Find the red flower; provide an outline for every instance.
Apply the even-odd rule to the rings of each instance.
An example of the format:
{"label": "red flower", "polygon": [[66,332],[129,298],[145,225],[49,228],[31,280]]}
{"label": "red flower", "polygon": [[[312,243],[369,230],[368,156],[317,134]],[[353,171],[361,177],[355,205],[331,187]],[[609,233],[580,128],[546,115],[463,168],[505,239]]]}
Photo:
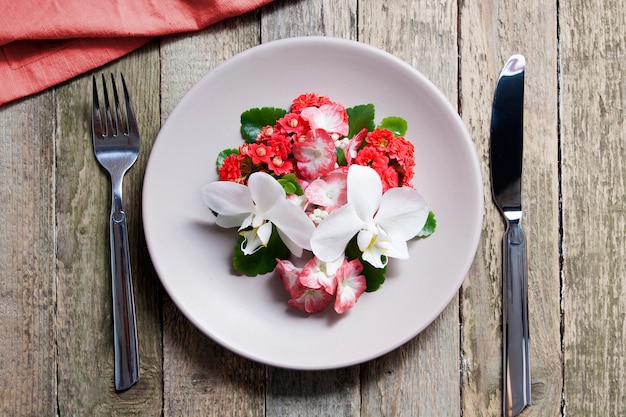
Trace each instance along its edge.
{"label": "red flower", "polygon": [[274,155],[272,148],[266,145],[262,144],[258,144],[249,144],[247,148],[247,155],[252,159],[252,163],[256,165],[263,163],[267,164]]}
{"label": "red flower", "polygon": [[271,137],[275,130],[274,126],[269,125],[264,127],[263,127],[261,131],[258,135],[256,139],[257,141],[261,141],[264,139]]}
{"label": "red flower", "polygon": [[274,153],[274,155],[279,157],[284,160],[287,160],[291,151],[292,144],[292,140],[290,136],[286,134],[279,132],[275,132],[270,138],[265,141],[265,144],[271,148]]}
{"label": "red flower", "polygon": [[378,169],[375,169],[379,175],[382,181],[383,188],[383,192],[388,190],[399,186],[399,176],[397,170],[390,166]]}
{"label": "red flower", "polygon": [[219,170],[219,175],[221,180],[231,181],[241,183],[243,182],[243,176],[241,171],[240,160],[240,155],[236,154],[230,154],[224,161],[222,165]]}
{"label": "red flower", "polygon": [[399,136],[393,138],[388,145],[388,149],[390,157],[398,160],[402,164],[409,160],[414,161],[414,145],[409,141],[403,137]]}
{"label": "red flower", "polygon": [[414,168],[415,164],[414,153],[414,145],[403,137],[395,137],[389,147],[389,155],[396,161],[395,165],[399,175],[399,186],[409,185],[414,175]]}
{"label": "red flower", "polygon": [[268,161],[268,168],[276,174],[279,175],[285,175],[294,172],[294,166],[292,161],[288,159],[284,161],[280,156],[276,155]]}
{"label": "red flower", "polygon": [[291,108],[291,112],[295,113],[299,113],[302,109],[313,106],[318,107],[324,104],[334,104],[327,96],[321,96],[317,94],[313,93],[306,93],[299,96],[293,100]]}
{"label": "red flower", "polygon": [[375,130],[367,134],[365,141],[370,144],[375,146],[384,148],[388,147],[389,143],[394,140],[394,135],[389,129],[384,129],[376,128]]}
{"label": "red flower", "polygon": [[277,121],[276,126],[280,128],[282,132],[289,134],[294,134],[298,136],[305,134],[309,129],[309,125],[299,114],[295,113],[289,113],[282,118]]}
{"label": "red flower", "polygon": [[354,163],[361,165],[365,165],[370,166],[375,169],[379,168],[383,168],[388,166],[389,160],[387,156],[385,156],[384,150],[376,146],[372,145],[367,145],[357,153]]}

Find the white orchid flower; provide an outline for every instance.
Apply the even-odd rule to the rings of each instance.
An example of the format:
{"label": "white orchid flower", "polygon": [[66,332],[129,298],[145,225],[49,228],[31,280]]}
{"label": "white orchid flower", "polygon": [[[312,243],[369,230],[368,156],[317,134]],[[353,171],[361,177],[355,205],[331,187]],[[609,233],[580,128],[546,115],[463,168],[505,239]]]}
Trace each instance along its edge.
{"label": "white orchid flower", "polygon": [[413,238],[422,230],[428,217],[429,209],[424,199],[416,190],[406,187],[392,188],[383,194],[381,179],[375,170],[367,166],[351,165],[348,172],[347,185],[347,204],[329,214],[319,225],[313,233],[311,240],[312,251],[321,261],[330,262],[344,255],[347,244],[356,234],[358,247],[362,252],[363,259],[377,268],[384,268],[388,257],[403,259],[408,258],[407,241]]}
{"label": "white orchid flower", "polygon": [[272,224],[275,226],[281,239],[295,256],[301,256],[303,250],[311,250],[310,239],[315,227],[303,210],[286,199],[286,194],[282,186],[269,174],[262,172],[257,172],[250,175],[247,186],[238,183],[227,181],[218,181],[205,185],[202,190],[203,201],[213,211],[217,213],[216,224],[224,228],[239,227],[240,234],[244,237],[241,247],[243,254],[249,255],[268,245],[272,230]]}

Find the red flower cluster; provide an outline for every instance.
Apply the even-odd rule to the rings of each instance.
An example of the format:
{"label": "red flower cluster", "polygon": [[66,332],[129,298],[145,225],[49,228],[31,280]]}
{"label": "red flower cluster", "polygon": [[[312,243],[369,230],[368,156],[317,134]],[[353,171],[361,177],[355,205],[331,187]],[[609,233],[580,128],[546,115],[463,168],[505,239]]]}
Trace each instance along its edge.
{"label": "red flower cluster", "polygon": [[409,186],[413,176],[414,158],[414,149],[412,143],[400,136],[395,136],[390,130],[378,128],[370,132],[364,129],[352,138],[347,138],[349,128],[347,110],[340,104],[314,93],[305,93],[294,99],[288,112],[273,125],[263,127],[254,142],[241,145],[236,152],[226,157],[219,169],[220,179],[246,184],[249,174],[258,171],[265,171],[278,177],[294,173],[300,182],[308,182],[328,174],[338,167],[338,148],[342,151],[345,157],[346,165],[357,164],[370,166],[377,171],[383,182],[384,190],[401,186]]}
{"label": "red flower cluster", "polygon": [[368,133],[364,140],[364,144],[357,153],[354,163],[361,165],[367,165],[375,169],[383,181],[383,190],[403,186],[411,186],[411,181],[413,177],[413,169],[415,165],[414,156],[414,147],[412,143],[400,136],[395,136],[390,130],[377,128],[373,131]]}

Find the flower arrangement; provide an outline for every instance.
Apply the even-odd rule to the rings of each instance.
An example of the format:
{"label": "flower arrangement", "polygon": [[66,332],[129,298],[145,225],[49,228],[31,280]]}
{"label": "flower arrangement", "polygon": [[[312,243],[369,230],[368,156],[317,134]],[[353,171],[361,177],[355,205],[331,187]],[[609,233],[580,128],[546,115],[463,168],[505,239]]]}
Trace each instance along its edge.
{"label": "flower arrangement", "polygon": [[[255,275],[276,271],[290,297],[287,304],[308,314],[323,311],[335,297],[334,310],[340,314],[352,307],[363,293],[377,290],[384,281],[389,258],[408,259],[407,241],[428,236],[434,232],[436,222],[424,199],[411,185],[415,164],[413,143],[404,138],[408,124],[401,117],[387,117],[375,125],[375,107],[371,104],[347,108],[325,96],[307,92],[295,98],[288,110],[268,107],[248,109],[241,116],[241,131],[244,141],[240,147],[222,150],[216,159],[220,180],[208,184],[202,189],[203,200],[215,215],[218,227],[238,228],[238,239],[234,248],[233,267],[241,273]],[[296,266],[296,257],[302,265]]]}

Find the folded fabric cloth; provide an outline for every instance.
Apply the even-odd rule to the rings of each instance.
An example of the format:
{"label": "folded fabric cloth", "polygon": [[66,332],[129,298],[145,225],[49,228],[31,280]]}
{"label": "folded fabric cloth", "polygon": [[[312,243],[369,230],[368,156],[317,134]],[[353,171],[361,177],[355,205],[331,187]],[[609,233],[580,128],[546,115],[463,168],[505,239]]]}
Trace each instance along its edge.
{"label": "folded fabric cloth", "polygon": [[5,1],[0,16],[0,107],[10,101],[33,94],[116,59],[142,46],[156,36],[200,30],[221,20],[245,13],[273,1],[271,0],[49,0],[27,1]]}

